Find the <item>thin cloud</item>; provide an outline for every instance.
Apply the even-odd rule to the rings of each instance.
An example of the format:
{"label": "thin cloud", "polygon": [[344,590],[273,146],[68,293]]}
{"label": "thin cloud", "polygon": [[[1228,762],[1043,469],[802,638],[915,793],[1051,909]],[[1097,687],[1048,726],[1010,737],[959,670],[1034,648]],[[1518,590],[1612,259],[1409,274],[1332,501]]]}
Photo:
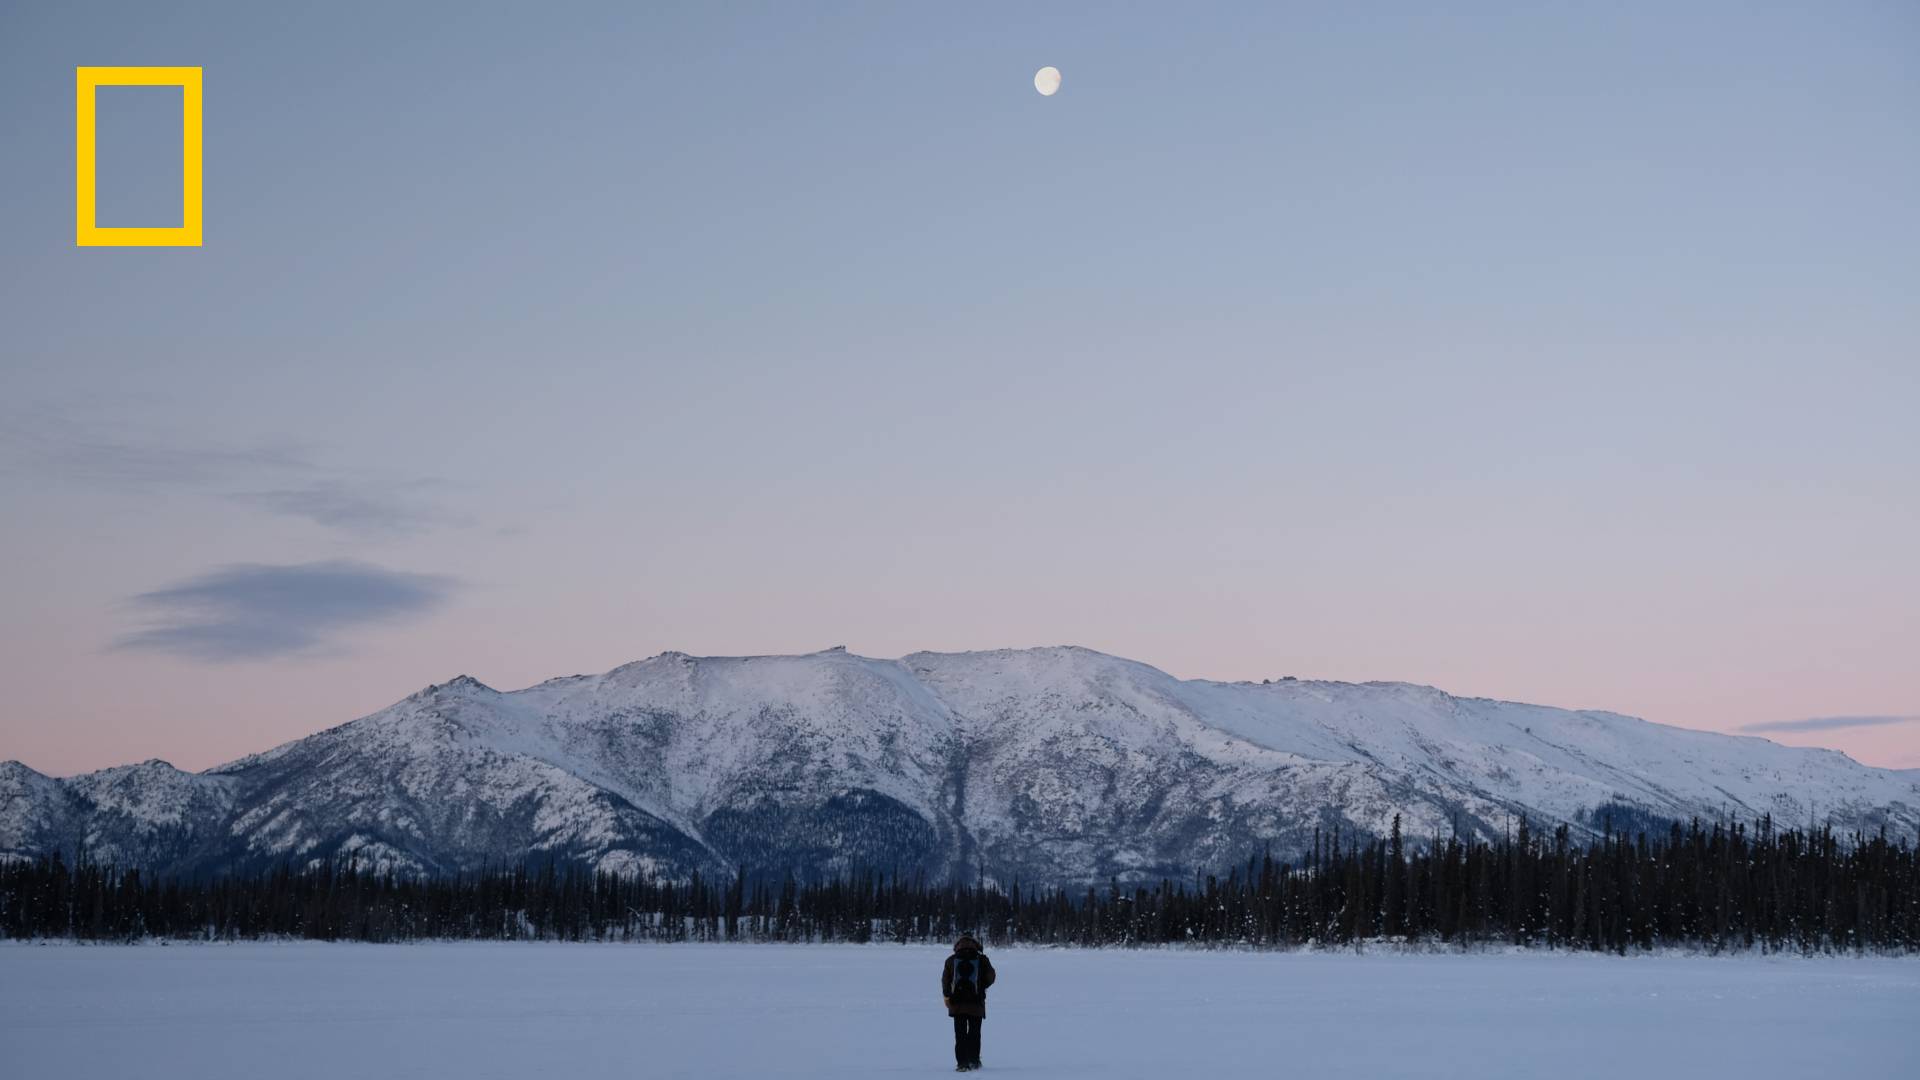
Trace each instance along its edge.
{"label": "thin cloud", "polygon": [[305,654],[339,644],[354,631],[422,616],[442,607],[459,585],[449,577],[389,570],[366,563],[342,560],[290,565],[243,564],[226,567],[132,598],[132,604],[147,614],[150,625],[123,635],[114,642],[115,649],[151,651],[212,663],[274,659]]}
{"label": "thin cloud", "polygon": [[1744,725],[1738,731],[1754,733],[1823,731],[1853,728],[1887,726],[1920,722],[1920,716],[1869,715],[1865,716],[1837,716],[1761,722]]}
{"label": "thin cloud", "polygon": [[393,537],[440,527],[461,527],[472,523],[444,511],[435,497],[443,486],[436,480],[364,476],[325,465],[313,447],[283,442],[221,443],[136,431],[107,430],[105,423],[46,413],[9,419],[8,437],[40,471],[101,488],[130,493],[186,490],[267,514],[304,520],[325,528],[366,537]]}
{"label": "thin cloud", "polygon": [[318,469],[306,448],[289,443],[261,443],[233,446],[130,438],[89,432],[72,423],[44,421],[16,428],[16,438],[44,468],[79,481],[117,489],[192,488],[230,482],[234,476],[268,473],[280,475],[309,474]]}
{"label": "thin cloud", "polygon": [[399,491],[357,490],[336,482],[324,482],[303,486],[228,494],[231,501],[273,514],[303,519],[332,529],[369,535],[399,535],[450,522],[446,515],[414,492],[433,485],[427,482],[414,483]]}

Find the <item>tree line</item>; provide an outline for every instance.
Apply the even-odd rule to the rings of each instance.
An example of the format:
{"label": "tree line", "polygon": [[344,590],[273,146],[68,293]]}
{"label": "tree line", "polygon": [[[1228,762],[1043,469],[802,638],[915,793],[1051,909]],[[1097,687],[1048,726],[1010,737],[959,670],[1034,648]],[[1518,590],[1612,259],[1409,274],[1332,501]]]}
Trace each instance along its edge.
{"label": "tree line", "polygon": [[996,945],[1146,946],[1176,944],[1243,947],[1346,946],[1383,941],[1469,945],[1489,943],[1622,953],[1672,946],[1764,951],[1912,951],[1920,947],[1920,849],[1903,838],[1775,829],[1770,820],[1744,825],[1673,824],[1664,834],[1614,832],[1576,843],[1565,825],[1539,836],[1523,820],[1513,835],[1491,842],[1436,838],[1408,844],[1396,820],[1387,838],[1316,837],[1312,853],[1296,863],[1258,854],[1225,873],[1150,885],[1071,889],[944,883],[868,870],[816,884],[744,873],[727,880],[656,881],[554,863],[443,877],[415,877],[371,870],[350,862],[279,868],[261,875],[170,879],[59,856],[0,864],[0,937],[92,940],[293,938],[386,942],[438,939],[605,941],[947,942],[966,930]]}

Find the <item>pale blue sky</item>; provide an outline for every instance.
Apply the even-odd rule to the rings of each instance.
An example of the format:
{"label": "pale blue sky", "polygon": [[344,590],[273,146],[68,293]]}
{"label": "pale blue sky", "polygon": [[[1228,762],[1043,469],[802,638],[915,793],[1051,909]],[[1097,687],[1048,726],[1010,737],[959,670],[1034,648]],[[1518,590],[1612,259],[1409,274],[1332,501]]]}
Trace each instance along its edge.
{"label": "pale blue sky", "polygon": [[[1711,728],[1920,713],[1920,210],[1920,9],[1911,4],[1333,5],[472,5],[84,4],[0,2],[0,412],[2,757],[58,773],[158,755],[197,768],[340,722],[461,671],[505,688],[654,654],[1087,644],[1189,676],[1387,678]],[[206,69],[206,247],[196,250],[77,249],[72,242],[73,67],[196,64]],[[126,91],[102,112],[102,197],[131,215],[174,199],[168,108]],[[1920,723],[1778,729],[1770,737],[1840,746],[1875,764],[1920,765]],[[1042,64],[1065,74],[1056,98],[1031,89]]]}

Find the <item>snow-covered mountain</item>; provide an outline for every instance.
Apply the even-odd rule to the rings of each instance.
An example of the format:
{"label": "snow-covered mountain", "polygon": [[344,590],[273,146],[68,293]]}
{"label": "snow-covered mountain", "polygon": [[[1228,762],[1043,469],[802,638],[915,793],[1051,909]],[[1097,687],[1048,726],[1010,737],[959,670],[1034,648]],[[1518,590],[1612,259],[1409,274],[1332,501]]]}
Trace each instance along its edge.
{"label": "snow-covered mountain", "polygon": [[190,775],[156,760],[57,781],[12,761],[0,766],[0,858],[60,850],[173,872],[226,872],[346,856],[405,871],[443,872],[556,857],[621,872],[663,875],[758,873],[832,874],[858,865],[943,878],[1071,882],[1156,878],[1224,867],[1264,848],[1289,856],[1311,844],[1314,830],[1382,834],[1397,812],[1408,835],[1499,834],[1512,818],[1596,830],[1606,815],[1827,821],[1842,829],[1920,829],[1920,782],[1911,774],[1866,767],[1839,753],[1664,726],[1615,714],[1454,697],[1429,687],[1395,683],[1183,681],[1138,663],[1074,647],[868,659],[837,649],[801,656],[698,658],[676,653],[504,694],[465,677],[427,688],[378,713],[203,773]]}

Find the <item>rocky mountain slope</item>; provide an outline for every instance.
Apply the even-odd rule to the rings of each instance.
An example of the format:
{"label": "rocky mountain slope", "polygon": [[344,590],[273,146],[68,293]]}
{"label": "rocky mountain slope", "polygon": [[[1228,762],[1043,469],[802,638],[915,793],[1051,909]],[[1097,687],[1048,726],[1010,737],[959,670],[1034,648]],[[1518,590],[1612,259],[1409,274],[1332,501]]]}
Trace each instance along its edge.
{"label": "rocky mountain slope", "polygon": [[229,872],[340,857],[407,872],[446,872],[553,857],[649,875],[764,873],[830,874],[858,866],[965,880],[1076,882],[1180,876],[1224,866],[1264,848],[1289,857],[1310,846],[1315,830],[1381,834],[1397,812],[1408,835],[1499,834],[1513,818],[1597,830],[1605,815],[1831,821],[1839,829],[1920,829],[1920,783],[1910,774],[1865,767],[1840,754],[1654,724],[1615,714],[1454,697],[1422,685],[1284,680],[1263,684],[1181,681],[1145,665],[1073,647],[870,659],[835,650],[801,656],[698,658],[676,653],[504,694],[465,677],[428,688],[376,714],[196,775],[153,761],[65,779],[48,778],[14,761],[0,765],[0,858],[60,850],[170,872]]}

